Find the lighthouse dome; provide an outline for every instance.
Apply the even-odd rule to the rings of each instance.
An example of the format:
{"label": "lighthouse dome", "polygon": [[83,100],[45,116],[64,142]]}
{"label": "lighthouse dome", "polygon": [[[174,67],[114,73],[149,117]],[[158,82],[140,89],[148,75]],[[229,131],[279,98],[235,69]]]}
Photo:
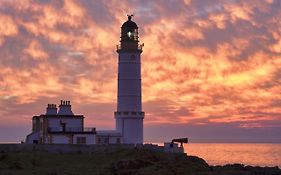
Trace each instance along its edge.
{"label": "lighthouse dome", "polygon": [[138,27],[136,23],[131,20],[132,16],[133,15],[128,15],[128,21],[127,21],[124,23],[123,24],[121,28],[124,29],[126,29],[128,31],[132,31],[136,29],[138,29]]}

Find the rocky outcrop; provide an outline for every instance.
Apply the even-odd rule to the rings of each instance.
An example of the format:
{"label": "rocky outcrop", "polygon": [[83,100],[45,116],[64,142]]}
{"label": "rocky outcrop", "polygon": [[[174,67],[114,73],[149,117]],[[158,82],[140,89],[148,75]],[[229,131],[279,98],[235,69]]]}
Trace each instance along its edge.
{"label": "rocky outcrop", "polygon": [[138,159],[132,159],[130,160],[121,160],[116,162],[111,165],[111,170],[112,174],[134,174],[140,169],[154,165],[152,164],[154,163],[149,161]]}
{"label": "rocky outcrop", "polygon": [[226,164],[228,165],[220,166],[211,166],[212,171],[217,173],[220,174],[230,174],[228,175],[235,174],[235,175],[238,173],[242,175],[277,175],[281,175],[281,171],[277,166],[275,167],[266,167],[250,166],[246,166],[242,164]]}
{"label": "rocky outcrop", "polygon": [[111,164],[110,169],[112,174],[120,175],[147,174],[156,174],[154,175],[161,174],[190,174],[194,172],[200,173],[201,172],[208,172],[211,170],[207,163],[202,159],[197,157],[191,156],[187,156],[184,154],[171,154],[155,152],[147,151],[134,152],[134,156],[129,159],[123,159],[115,161]]}
{"label": "rocky outcrop", "polygon": [[19,152],[0,152],[0,175],[28,174],[47,175],[78,175],[99,174],[128,175],[132,175],[136,174],[141,175],[281,175],[281,170],[277,167],[258,167],[246,166],[242,164],[236,164],[220,166],[209,166],[203,159],[193,156],[188,156],[184,154],[172,154],[161,152],[157,152],[149,150],[138,150],[118,149],[115,151],[102,151],[90,153],[51,153],[39,151]]}

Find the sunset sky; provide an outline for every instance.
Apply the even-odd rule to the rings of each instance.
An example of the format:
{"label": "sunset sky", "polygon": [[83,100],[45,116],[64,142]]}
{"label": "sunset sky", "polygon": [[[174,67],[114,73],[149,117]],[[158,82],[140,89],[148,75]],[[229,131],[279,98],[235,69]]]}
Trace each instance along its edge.
{"label": "sunset sky", "polygon": [[44,113],[48,103],[59,103],[61,99],[71,100],[74,114],[85,114],[85,123],[87,127],[95,127],[99,129],[113,129],[115,125],[113,113],[116,109],[117,89],[117,58],[116,47],[120,39],[120,27],[127,19],[127,14],[134,14],[133,20],[138,24],[140,40],[144,45],[142,57],[142,75],[143,109],[146,113],[144,133],[145,141],[168,141],[172,138],[181,137],[189,137],[191,142],[281,142],[281,4],[281,0],[121,0],[0,0],[0,142],[22,140],[31,130],[31,116]]}

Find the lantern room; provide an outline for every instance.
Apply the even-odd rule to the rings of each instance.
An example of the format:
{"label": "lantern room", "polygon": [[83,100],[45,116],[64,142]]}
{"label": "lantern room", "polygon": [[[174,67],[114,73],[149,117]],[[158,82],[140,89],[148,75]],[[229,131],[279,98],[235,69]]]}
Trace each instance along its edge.
{"label": "lantern room", "polygon": [[137,24],[133,21],[132,20],[133,15],[128,15],[128,20],[124,23],[123,24],[121,28],[121,44],[119,45],[117,45],[117,52],[137,51],[143,52],[142,51],[142,49],[143,45],[139,45],[138,42],[139,42],[138,38],[138,28]]}

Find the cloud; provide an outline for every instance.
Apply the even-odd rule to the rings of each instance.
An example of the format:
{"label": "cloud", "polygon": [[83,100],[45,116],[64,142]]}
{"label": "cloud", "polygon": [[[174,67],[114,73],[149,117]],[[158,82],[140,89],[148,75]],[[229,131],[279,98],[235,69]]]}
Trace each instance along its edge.
{"label": "cloud", "polygon": [[29,55],[28,57],[36,60],[46,60],[48,58],[48,54],[43,50],[42,49],[41,45],[36,41],[32,41],[29,46],[29,47],[24,50],[23,52]]}
{"label": "cloud", "polygon": [[4,15],[0,15],[0,46],[2,45],[5,40],[5,37],[13,36],[17,34],[18,33],[18,29],[15,23],[11,17]]}
{"label": "cloud", "polygon": [[[146,113],[146,126],[154,127],[166,124],[196,126],[205,126],[229,124],[235,123],[232,128],[252,128],[257,129],[275,127],[280,126],[271,124],[280,120],[281,112],[280,104],[281,80],[280,44],[281,40],[280,5],[279,0],[255,1],[227,1],[215,0],[197,1],[189,0],[185,1],[177,0],[172,2],[164,1],[136,1],[132,0],[124,1],[93,1],[33,0],[11,1],[1,0],[0,6],[0,118],[8,121],[11,125],[16,123],[19,116],[23,125],[29,125],[31,117],[45,108],[45,103],[56,102],[63,98],[72,100],[77,113],[85,114],[90,125],[113,127],[112,117],[117,96],[117,54],[115,50],[120,38],[120,27],[126,19],[126,15],[131,13],[135,15],[133,19],[139,25],[140,43],[145,42],[144,51],[142,55],[143,106]],[[37,109],[31,111],[25,108]]]}

